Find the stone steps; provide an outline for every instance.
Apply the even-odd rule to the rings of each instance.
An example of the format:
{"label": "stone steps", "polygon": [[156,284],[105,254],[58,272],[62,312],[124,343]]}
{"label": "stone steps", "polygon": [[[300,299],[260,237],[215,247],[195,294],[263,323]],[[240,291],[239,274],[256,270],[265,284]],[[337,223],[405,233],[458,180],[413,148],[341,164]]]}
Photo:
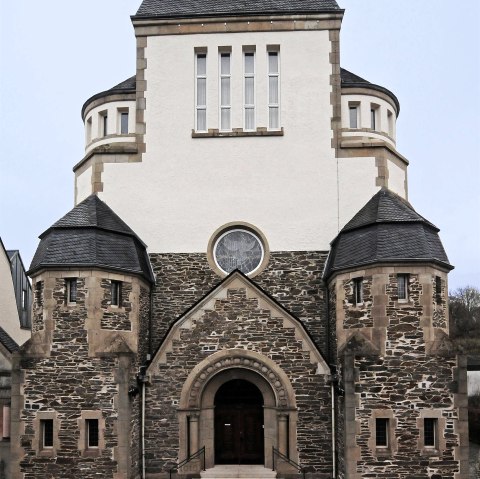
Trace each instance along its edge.
{"label": "stone steps", "polygon": [[234,478],[257,479],[269,479],[276,478],[276,472],[259,465],[222,465],[220,466],[216,466],[201,473],[201,479],[229,479]]}

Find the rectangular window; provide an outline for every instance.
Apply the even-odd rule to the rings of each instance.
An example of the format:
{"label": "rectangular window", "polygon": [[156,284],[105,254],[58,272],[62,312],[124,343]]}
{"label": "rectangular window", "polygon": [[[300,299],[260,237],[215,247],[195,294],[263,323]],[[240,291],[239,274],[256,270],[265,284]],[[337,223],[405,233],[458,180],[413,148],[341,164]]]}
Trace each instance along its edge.
{"label": "rectangular window", "polygon": [[197,53],[196,56],[196,131],[207,131],[207,110],[206,106],[207,100],[207,72],[206,68],[207,62],[206,63],[207,57],[206,53]]}
{"label": "rectangular window", "polygon": [[377,109],[375,108],[371,108],[370,112],[371,114],[371,128],[372,130],[376,130],[377,118]]}
{"label": "rectangular window", "polygon": [[440,276],[436,276],[435,279],[435,289],[436,301],[437,303],[441,303],[442,301],[442,281]]}
{"label": "rectangular window", "polygon": [[40,426],[41,438],[40,436],[41,444],[41,449],[53,448],[53,419],[44,419],[40,421]]}
{"label": "rectangular window", "polygon": [[119,281],[111,281],[111,305],[117,306],[121,306],[122,302],[122,283]]}
{"label": "rectangular window", "polygon": [[356,106],[349,106],[349,124],[350,128],[358,128],[358,107]]}
{"label": "rectangular window", "polygon": [[244,112],[245,116],[244,120],[245,130],[255,130],[255,52],[244,52]]}
{"label": "rectangular window", "polygon": [[389,136],[393,138],[393,115],[391,111],[387,109],[388,132]]}
{"label": "rectangular window", "polygon": [[376,433],[375,431],[376,447],[388,448],[389,444],[388,441],[388,437],[389,419],[387,418],[376,418]]}
{"label": "rectangular window", "polygon": [[27,310],[28,306],[28,299],[27,292],[26,290],[22,290],[22,306],[23,310]]}
{"label": "rectangular window", "polygon": [[220,130],[231,130],[231,53],[220,53]]}
{"label": "rectangular window", "polygon": [[398,299],[398,301],[404,302],[408,301],[408,274],[398,274],[397,277]]}
{"label": "rectangular window", "polygon": [[99,423],[98,419],[86,419],[86,448],[98,448],[99,444]]}
{"label": "rectangular window", "polygon": [[436,447],[437,435],[437,426],[438,422],[436,418],[424,418],[424,447]]}
{"label": "rectangular window", "polygon": [[354,303],[357,304],[362,304],[363,302],[363,278],[356,278],[352,281],[354,281]]}
{"label": "rectangular window", "polygon": [[120,134],[128,134],[128,130],[129,114],[128,112],[120,112]]}
{"label": "rectangular window", "polygon": [[70,278],[66,280],[67,294],[67,302],[70,303],[76,303],[77,299],[77,278]]}
{"label": "rectangular window", "polygon": [[108,133],[108,116],[107,112],[104,112],[100,114],[101,118],[101,128],[102,128],[101,132],[101,136],[105,137]]}
{"label": "rectangular window", "polygon": [[269,129],[280,129],[280,94],[279,57],[279,51],[268,51],[268,99],[269,121]]}
{"label": "rectangular window", "polygon": [[92,117],[91,117],[87,119],[86,126],[86,142],[89,144],[92,138]]}

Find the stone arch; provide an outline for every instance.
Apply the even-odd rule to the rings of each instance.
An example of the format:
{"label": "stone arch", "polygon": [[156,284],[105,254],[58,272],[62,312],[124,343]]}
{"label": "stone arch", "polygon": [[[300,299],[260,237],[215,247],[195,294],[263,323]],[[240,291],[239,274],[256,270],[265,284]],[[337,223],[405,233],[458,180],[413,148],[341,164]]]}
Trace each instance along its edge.
{"label": "stone arch", "polygon": [[254,384],[262,393],[264,401],[264,427],[265,467],[272,467],[271,451],[273,446],[285,453],[289,451],[292,459],[298,461],[296,434],[297,415],[295,393],[286,373],[271,359],[257,352],[240,349],[232,349],[219,351],[206,358],[192,370],[183,386],[179,406],[179,417],[180,461],[204,446],[206,450],[206,467],[213,467],[215,463],[214,450],[214,402],[215,394],[222,385],[233,379],[243,379]]}

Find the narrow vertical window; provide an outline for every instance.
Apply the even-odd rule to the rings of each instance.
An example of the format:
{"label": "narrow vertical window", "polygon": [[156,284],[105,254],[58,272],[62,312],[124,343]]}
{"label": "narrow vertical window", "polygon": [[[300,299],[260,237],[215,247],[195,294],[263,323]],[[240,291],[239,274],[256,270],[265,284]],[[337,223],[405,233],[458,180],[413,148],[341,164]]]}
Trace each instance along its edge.
{"label": "narrow vertical window", "polygon": [[389,110],[388,109],[387,114],[388,128],[388,132],[389,136],[393,138],[393,115],[391,111]]}
{"label": "narrow vertical window", "polygon": [[354,281],[353,285],[354,287],[354,303],[357,304],[362,304],[363,302],[363,278],[356,278],[352,281]]}
{"label": "narrow vertical window", "polygon": [[27,292],[26,290],[22,290],[22,308],[23,310],[27,310],[28,306],[28,299]]}
{"label": "narrow vertical window", "polygon": [[436,276],[435,279],[435,289],[436,301],[437,303],[441,303],[442,301],[442,281],[440,276]]}
{"label": "narrow vertical window", "polygon": [[387,448],[389,445],[388,440],[388,436],[389,418],[376,418],[376,429],[375,433],[376,447]]}
{"label": "narrow vertical window", "polygon": [[86,126],[86,142],[89,144],[92,138],[92,117],[91,117],[87,119]]}
{"label": "narrow vertical window", "polygon": [[404,302],[408,301],[408,274],[399,274],[398,273],[397,278],[398,300]]}
{"label": "narrow vertical window", "polygon": [[67,294],[67,302],[70,303],[76,303],[77,299],[77,278],[70,278],[66,280]]}
{"label": "narrow vertical window", "polygon": [[269,129],[280,129],[280,96],[279,87],[280,89],[279,80],[280,82],[279,73],[279,51],[268,51],[268,98],[269,120]]}
{"label": "narrow vertical window", "polygon": [[117,306],[121,306],[122,302],[122,283],[119,281],[112,281],[111,284],[111,305]]}
{"label": "narrow vertical window", "polygon": [[220,130],[231,130],[231,53],[221,53],[220,56]]}
{"label": "narrow vertical window", "polygon": [[206,53],[197,53],[196,56],[196,131],[207,131],[207,110],[206,106],[207,96],[207,78],[206,61],[207,57]]}
{"label": "narrow vertical window", "polygon": [[101,114],[101,129],[102,127],[101,136],[103,136],[104,137],[108,135],[108,116],[107,112],[105,112]]}
{"label": "narrow vertical window", "polygon": [[128,134],[128,130],[129,114],[128,112],[121,112],[120,115],[120,134]]}
{"label": "narrow vertical window", "polygon": [[255,130],[255,52],[244,52],[244,110],[245,116],[244,120],[245,130]]}
{"label": "narrow vertical window", "polygon": [[53,419],[44,419],[40,420],[41,446],[40,444],[41,449],[53,448],[53,441],[54,437],[53,436]]}
{"label": "narrow vertical window", "polygon": [[376,121],[377,112],[375,108],[371,108],[370,112],[371,114],[371,128],[372,130],[376,130],[377,119]]}
{"label": "narrow vertical window", "polygon": [[437,439],[437,432],[438,422],[436,418],[424,418],[424,447],[436,447]]}
{"label": "narrow vertical window", "polygon": [[349,124],[350,128],[358,128],[358,108],[356,105],[352,105],[350,106],[349,107]]}
{"label": "narrow vertical window", "polygon": [[99,423],[98,419],[86,419],[86,448],[98,448],[99,444]]}

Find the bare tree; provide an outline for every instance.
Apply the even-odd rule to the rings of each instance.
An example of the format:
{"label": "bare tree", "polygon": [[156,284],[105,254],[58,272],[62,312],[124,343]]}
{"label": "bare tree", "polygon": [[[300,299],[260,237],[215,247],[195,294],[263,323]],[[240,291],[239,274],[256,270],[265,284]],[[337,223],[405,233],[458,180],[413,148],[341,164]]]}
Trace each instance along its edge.
{"label": "bare tree", "polygon": [[459,337],[480,336],[480,292],[478,288],[471,286],[457,289],[449,295],[450,310],[450,314],[452,330],[452,336]]}

